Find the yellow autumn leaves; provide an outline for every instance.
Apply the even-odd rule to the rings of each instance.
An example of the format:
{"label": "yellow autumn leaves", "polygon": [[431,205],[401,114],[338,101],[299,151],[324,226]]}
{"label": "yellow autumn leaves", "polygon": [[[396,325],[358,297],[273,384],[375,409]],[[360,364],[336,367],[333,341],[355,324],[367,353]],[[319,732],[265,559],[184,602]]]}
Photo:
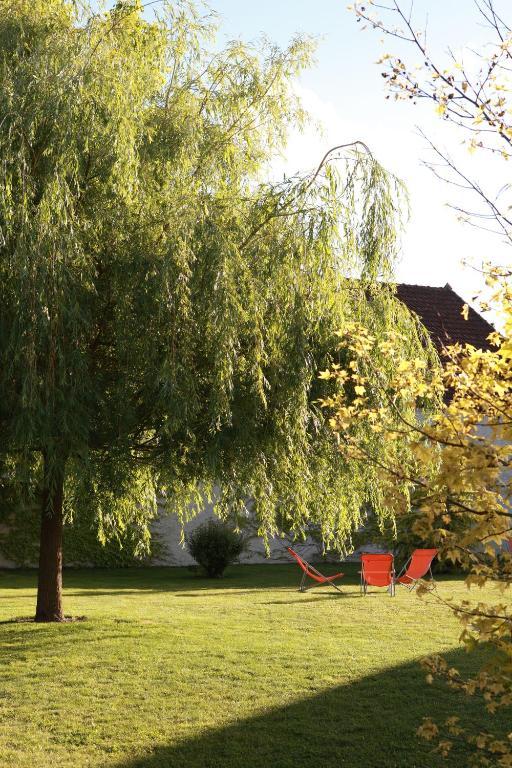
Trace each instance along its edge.
{"label": "yellow autumn leaves", "polygon": [[[387,486],[386,500],[395,516],[414,510],[416,515],[415,529],[427,545],[439,547],[442,557],[464,567],[467,587],[483,587],[490,581],[498,584],[503,592],[512,582],[512,554],[502,550],[503,541],[512,536],[512,329],[512,270],[487,267],[488,303],[496,309],[503,331],[489,334],[490,349],[483,350],[457,344],[445,349],[443,370],[430,370],[423,360],[401,353],[391,332],[379,337],[358,324],[350,324],[338,335],[347,366],[323,372],[322,378],[332,378],[337,384],[336,394],[321,403],[329,411],[331,428],[337,433],[339,447],[348,461],[371,464],[383,487]],[[489,712],[512,704],[512,610],[503,599],[492,604],[467,600],[457,604],[445,601],[461,621],[462,639],[470,649],[484,643],[493,645],[498,653],[494,665],[467,681],[437,658],[429,663],[429,675],[441,675],[451,686],[471,694],[480,693]],[[440,727],[428,718],[418,731],[423,738],[436,741],[438,752],[448,756],[455,737],[461,737],[481,751],[484,759],[494,759],[502,768],[512,764],[512,744],[487,733],[475,737],[451,720]],[[467,319],[470,310],[466,304],[461,314]],[[367,430],[353,429],[364,422]]]}

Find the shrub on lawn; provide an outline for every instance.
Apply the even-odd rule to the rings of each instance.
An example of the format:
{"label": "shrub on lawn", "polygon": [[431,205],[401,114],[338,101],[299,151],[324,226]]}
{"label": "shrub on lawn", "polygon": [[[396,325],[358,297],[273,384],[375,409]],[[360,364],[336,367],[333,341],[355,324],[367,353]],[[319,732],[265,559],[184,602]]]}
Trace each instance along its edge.
{"label": "shrub on lawn", "polygon": [[188,551],[209,577],[213,578],[221,576],[228,565],[234,562],[244,551],[245,545],[244,538],[220,521],[210,520],[196,528],[187,537],[186,542]]}

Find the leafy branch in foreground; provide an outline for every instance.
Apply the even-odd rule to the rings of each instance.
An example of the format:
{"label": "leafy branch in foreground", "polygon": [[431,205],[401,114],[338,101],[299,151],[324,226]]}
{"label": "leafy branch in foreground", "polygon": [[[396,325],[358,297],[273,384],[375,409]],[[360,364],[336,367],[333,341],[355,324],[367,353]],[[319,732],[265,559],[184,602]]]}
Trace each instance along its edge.
{"label": "leafy branch in foreground", "polygon": [[[439,548],[442,557],[464,566],[467,588],[494,583],[498,592],[505,592],[512,583],[512,554],[503,549],[503,544],[512,534],[512,272],[494,267],[486,277],[492,303],[501,309],[503,334],[491,333],[492,348],[485,351],[457,344],[446,349],[443,371],[430,372],[422,359],[401,353],[392,332],[379,337],[360,324],[347,324],[341,333],[341,346],[350,363],[342,369],[332,367],[321,375],[338,383],[340,392],[322,402],[330,414],[330,425],[338,439],[341,455],[354,466],[372,466],[385,493],[386,505],[397,515],[414,515],[414,533]],[[449,685],[471,695],[480,694],[489,713],[512,704],[512,611],[506,595],[491,604],[469,599],[460,603],[444,601],[462,623],[461,638],[469,650],[491,646],[496,653],[474,678],[465,680],[441,658],[426,660],[429,673],[443,676]],[[477,737],[453,719],[441,727],[430,719],[419,730],[424,738],[439,739],[438,750],[447,756],[455,739],[463,738],[475,748],[474,764],[508,766],[512,764],[512,741],[484,732]],[[375,362],[381,355],[386,359],[384,373]]]}
{"label": "leafy branch in foreground", "polygon": [[[390,96],[415,103],[419,100],[432,101],[440,118],[453,127],[470,153],[485,153],[495,172],[494,189],[491,174],[485,184],[434,142],[428,141],[436,156],[436,161],[426,163],[440,179],[454,185],[454,189],[475,200],[475,204],[458,202],[452,206],[463,221],[501,236],[507,244],[512,244],[511,191],[508,175],[498,161],[508,161],[512,155],[512,136],[510,67],[512,62],[512,25],[500,11],[497,0],[478,0],[474,3],[476,20],[489,36],[486,44],[477,50],[468,46],[456,51],[449,46],[444,57],[432,45],[428,38],[426,26],[421,26],[415,16],[414,5],[392,0],[387,4],[371,1],[354,3],[353,9],[359,22],[382,33],[405,51],[400,54],[385,52],[378,63],[384,66],[382,73]],[[412,60],[407,60],[406,48],[411,51]]]}

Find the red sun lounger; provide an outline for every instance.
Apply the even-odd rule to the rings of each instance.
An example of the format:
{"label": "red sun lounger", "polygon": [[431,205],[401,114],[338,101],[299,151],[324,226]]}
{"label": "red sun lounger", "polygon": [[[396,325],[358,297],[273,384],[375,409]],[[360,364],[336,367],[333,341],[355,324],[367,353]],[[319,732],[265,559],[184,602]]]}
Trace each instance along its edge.
{"label": "red sun lounger", "polygon": [[417,585],[418,580],[422,579],[429,572],[431,581],[433,582],[431,567],[432,562],[438,553],[438,549],[432,548],[430,549],[418,549],[414,550],[411,556],[394,582],[405,586],[411,590]]}
{"label": "red sun lounger", "polygon": [[394,579],[393,554],[379,554],[361,553],[361,593],[366,595],[368,590],[368,586],[387,587],[391,597],[394,596]]}
{"label": "red sun lounger", "polygon": [[[303,572],[302,580],[299,587],[299,591],[304,592],[315,587],[325,585],[330,585],[338,591],[343,592],[334,582],[335,580],[344,576],[344,573],[339,573],[329,576],[325,576],[310,564],[302,558],[292,548],[287,547],[288,551],[297,562]],[[317,583],[312,584],[308,587],[304,586],[308,577]]]}

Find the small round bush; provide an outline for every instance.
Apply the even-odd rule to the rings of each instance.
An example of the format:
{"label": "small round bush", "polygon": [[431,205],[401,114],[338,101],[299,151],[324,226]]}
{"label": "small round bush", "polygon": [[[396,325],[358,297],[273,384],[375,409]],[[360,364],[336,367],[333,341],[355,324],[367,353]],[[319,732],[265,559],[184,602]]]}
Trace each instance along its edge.
{"label": "small round bush", "polygon": [[186,537],[187,550],[210,578],[221,577],[226,567],[235,561],[244,550],[244,542],[241,535],[233,531],[226,525],[220,521],[210,520],[196,528]]}

